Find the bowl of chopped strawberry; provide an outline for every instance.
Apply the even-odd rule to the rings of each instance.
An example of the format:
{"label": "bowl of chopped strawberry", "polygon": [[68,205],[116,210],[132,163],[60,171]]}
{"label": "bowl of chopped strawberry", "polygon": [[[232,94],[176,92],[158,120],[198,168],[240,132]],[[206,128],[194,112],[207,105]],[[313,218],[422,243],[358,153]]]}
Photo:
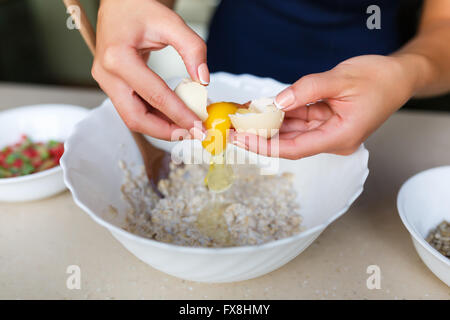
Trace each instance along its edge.
{"label": "bowl of chopped strawberry", "polygon": [[64,142],[68,137],[74,126],[89,113],[87,109],[76,106],[56,104],[47,104],[15,108],[0,112],[0,201],[9,202],[37,200],[48,197],[63,191],[65,187],[59,162],[64,152]]}
{"label": "bowl of chopped strawberry", "polygon": [[59,141],[51,140],[47,142],[35,142],[27,135],[23,134],[18,142],[4,147],[0,151],[0,178],[9,178],[28,175],[34,173],[50,169],[59,165],[59,161],[64,151],[64,143]]}

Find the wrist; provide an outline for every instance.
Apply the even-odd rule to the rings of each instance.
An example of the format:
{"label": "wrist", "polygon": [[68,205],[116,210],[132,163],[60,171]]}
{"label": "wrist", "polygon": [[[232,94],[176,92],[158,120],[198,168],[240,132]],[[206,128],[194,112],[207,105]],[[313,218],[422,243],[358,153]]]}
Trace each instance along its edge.
{"label": "wrist", "polygon": [[432,64],[430,60],[425,56],[421,54],[415,53],[396,53],[390,56],[394,58],[400,67],[403,76],[406,80],[407,85],[410,93],[410,97],[417,95],[432,82],[434,72]]}

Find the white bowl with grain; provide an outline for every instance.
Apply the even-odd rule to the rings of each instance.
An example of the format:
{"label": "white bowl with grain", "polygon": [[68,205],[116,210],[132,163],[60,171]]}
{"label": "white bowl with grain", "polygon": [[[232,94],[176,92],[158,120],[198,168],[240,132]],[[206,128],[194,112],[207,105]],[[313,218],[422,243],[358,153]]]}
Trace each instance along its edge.
{"label": "white bowl with grain", "polygon": [[[129,132],[116,112],[111,102],[107,100],[84,120],[77,125],[73,133],[66,143],[66,151],[61,161],[66,184],[71,191],[75,202],[97,223],[108,229],[123,246],[144,262],[161,271],[180,278],[202,282],[232,282],[254,278],[270,272],[289,262],[310,245],[328,225],[345,213],[360,194],[368,174],[368,152],[362,145],[353,155],[343,156],[324,154],[295,161],[282,159],[279,163],[281,172],[291,172],[295,174],[294,187],[297,192],[299,204],[305,230],[293,236],[259,245],[221,248],[190,247],[160,242],[128,232],[126,219],[127,203],[122,199],[121,186],[125,180],[124,173],[117,163],[121,161],[131,164],[141,164],[140,155]],[[274,95],[286,86],[271,79],[263,79],[248,75],[236,76],[223,73],[212,74],[211,84],[208,89],[212,101],[229,101],[244,102],[254,98]],[[174,147],[174,143],[151,139],[154,144],[168,151]],[[172,88],[177,84],[176,80],[168,83]],[[116,208],[116,214],[111,214],[111,207]],[[277,159],[263,158],[268,161],[277,161]]]}
{"label": "white bowl with grain", "polygon": [[[85,117],[89,111],[85,108],[77,106],[62,104],[39,104],[14,108],[0,112],[0,149],[17,142],[22,134],[26,135],[36,142],[45,142],[50,140],[54,140],[64,142],[69,136],[75,124]],[[66,189],[63,179],[61,166],[57,166],[52,168],[39,172],[17,177],[5,178],[0,178],[0,201],[5,202],[16,202],[36,200],[52,196]]]}
{"label": "white bowl with grain", "polygon": [[450,166],[444,166],[426,170],[415,175],[406,181],[400,189],[397,199],[397,206],[401,219],[411,236],[415,248],[418,254],[426,266],[441,280],[450,287],[450,260],[430,245],[426,239],[431,230],[435,229],[442,221],[450,221]]}

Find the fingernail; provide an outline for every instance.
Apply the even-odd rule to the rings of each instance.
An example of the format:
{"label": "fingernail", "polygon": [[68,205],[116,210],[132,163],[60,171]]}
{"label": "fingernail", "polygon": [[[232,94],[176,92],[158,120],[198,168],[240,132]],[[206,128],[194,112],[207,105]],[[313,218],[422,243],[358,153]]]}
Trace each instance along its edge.
{"label": "fingernail", "polygon": [[206,63],[202,63],[198,68],[198,76],[201,83],[202,84],[204,85],[208,85],[210,82],[210,77],[208,67]]}
{"label": "fingernail", "polygon": [[281,92],[276,98],[274,102],[276,107],[279,109],[283,109],[287,108],[292,105],[295,101],[295,97],[292,91],[292,89],[288,88]]}

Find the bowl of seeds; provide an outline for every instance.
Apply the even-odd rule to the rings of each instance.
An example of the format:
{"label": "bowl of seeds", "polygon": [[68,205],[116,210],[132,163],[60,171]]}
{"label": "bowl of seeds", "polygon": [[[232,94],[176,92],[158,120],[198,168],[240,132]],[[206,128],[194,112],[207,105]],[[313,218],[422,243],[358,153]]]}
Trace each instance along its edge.
{"label": "bowl of seeds", "polygon": [[427,267],[440,279],[450,287],[450,177],[450,166],[444,166],[427,170],[419,173],[412,177],[403,184],[398,195],[397,202],[398,210],[403,223],[411,235],[415,249]]}

